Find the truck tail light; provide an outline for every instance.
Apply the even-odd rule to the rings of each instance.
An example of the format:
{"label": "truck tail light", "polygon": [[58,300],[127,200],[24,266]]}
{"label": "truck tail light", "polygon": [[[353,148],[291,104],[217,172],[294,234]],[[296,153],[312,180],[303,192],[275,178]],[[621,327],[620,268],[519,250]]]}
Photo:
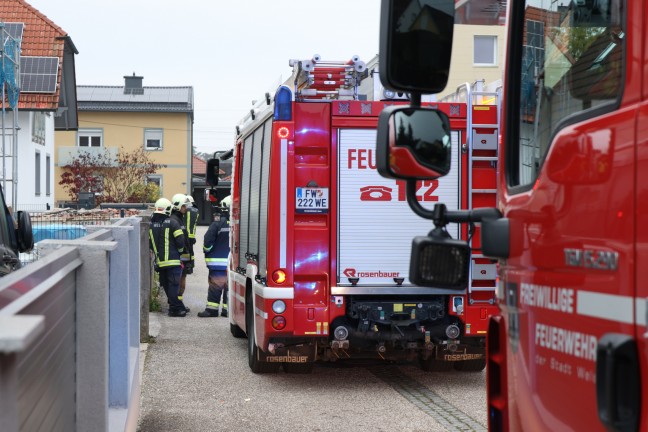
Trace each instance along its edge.
{"label": "truck tail light", "polygon": [[284,270],[280,269],[273,271],[272,277],[273,281],[278,284],[283,284],[286,280],[286,274]]}
{"label": "truck tail light", "polygon": [[285,328],[286,326],[286,319],[282,316],[275,316],[272,320],[272,327],[277,330],[281,330]]}

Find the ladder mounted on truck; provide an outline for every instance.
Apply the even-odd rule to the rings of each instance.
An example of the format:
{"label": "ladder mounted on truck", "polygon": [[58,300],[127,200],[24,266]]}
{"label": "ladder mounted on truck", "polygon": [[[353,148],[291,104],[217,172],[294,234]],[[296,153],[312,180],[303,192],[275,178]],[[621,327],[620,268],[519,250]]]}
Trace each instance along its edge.
{"label": "ladder mounted on truck", "polygon": [[293,67],[292,79],[294,84],[295,101],[318,101],[330,99],[358,100],[358,86],[361,80],[367,76],[367,66],[356,54],[349,61],[322,61],[320,55],[316,54],[309,60],[299,60],[293,59],[289,60],[289,66]]}
{"label": "ladder mounted on truck", "polygon": [[[472,84],[466,83],[458,87],[455,93],[440,100],[440,102],[465,102],[467,106],[466,131],[467,135],[464,151],[468,152],[468,188],[467,205],[468,209],[487,207],[495,207],[498,182],[498,169],[497,165],[499,144],[500,125],[501,85],[493,91],[484,91],[484,81],[478,81]],[[496,292],[496,265],[480,253],[472,253],[471,260],[468,294],[470,303],[476,303],[487,302],[484,300],[475,300],[471,298],[474,292]],[[470,240],[471,249],[481,250],[479,227]]]}

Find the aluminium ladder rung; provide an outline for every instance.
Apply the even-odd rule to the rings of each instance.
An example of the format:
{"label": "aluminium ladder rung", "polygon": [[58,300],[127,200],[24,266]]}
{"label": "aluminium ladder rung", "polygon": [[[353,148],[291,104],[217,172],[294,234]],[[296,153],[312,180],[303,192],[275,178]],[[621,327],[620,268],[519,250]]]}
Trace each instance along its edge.
{"label": "aluminium ladder rung", "polygon": [[472,128],[475,129],[475,128],[484,129],[491,129],[496,130],[500,128],[496,125],[490,124],[472,124]]}
{"label": "aluminium ladder rung", "polygon": [[497,161],[499,157],[495,156],[490,156],[492,157],[486,156],[473,156],[472,159],[474,161]]}
{"label": "aluminium ladder rung", "polygon": [[481,287],[483,286],[475,287],[471,286],[470,289],[471,292],[478,292],[495,291],[497,290],[497,286],[491,287]]}

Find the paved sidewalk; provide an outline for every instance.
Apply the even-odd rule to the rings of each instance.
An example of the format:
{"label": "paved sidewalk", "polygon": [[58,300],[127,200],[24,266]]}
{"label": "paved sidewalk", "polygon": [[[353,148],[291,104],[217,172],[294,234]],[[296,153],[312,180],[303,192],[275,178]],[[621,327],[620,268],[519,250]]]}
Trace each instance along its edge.
{"label": "paved sidewalk", "polygon": [[[150,314],[149,329],[150,336],[157,338],[154,343],[142,344],[142,354],[140,362],[140,372],[142,376],[142,388],[139,431],[211,430],[213,419],[213,412],[206,407],[200,408],[200,401],[205,399],[200,394],[218,385],[213,372],[227,366],[214,364],[219,356],[214,349],[218,344],[218,339],[229,333],[229,322],[227,318],[199,318],[196,314],[204,309],[206,304],[208,271],[206,267],[202,250],[202,241],[207,228],[200,226],[197,231],[197,242],[195,246],[195,268],[193,274],[187,276],[186,290],[184,294],[184,303],[191,311],[183,318],[167,316],[167,301],[163,291],[160,297],[162,312]],[[176,367],[169,367],[168,361],[178,362]]]}

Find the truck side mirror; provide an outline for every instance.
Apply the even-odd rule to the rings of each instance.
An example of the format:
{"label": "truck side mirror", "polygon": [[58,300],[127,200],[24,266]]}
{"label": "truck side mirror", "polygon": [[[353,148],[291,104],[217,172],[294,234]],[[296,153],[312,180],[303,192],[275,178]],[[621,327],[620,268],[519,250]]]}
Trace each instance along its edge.
{"label": "truck side mirror", "polygon": [[427,93],[438,93],[445,88],[448,80],[452,48],[455,4],[455,0],[382,0],[381,11],[380,48],[379,64],[380,78],[384,87],[399,91]]}
{"label": "truck side mirror", "polygon": [[450,171],[451,153],[450,122],[445,113],[432,109],[395,106],[384,109],[380,114],[377,135],[377,147],[376,156],[377,170],[383,177],[403,179],[435,179],[445,175]]}
{"label": "truck side mirror", "polygon": [[206,166],[206,185],[214,187],[218,185],[219,177],[220,162],[219,159],[214,158],[208,160]]}

